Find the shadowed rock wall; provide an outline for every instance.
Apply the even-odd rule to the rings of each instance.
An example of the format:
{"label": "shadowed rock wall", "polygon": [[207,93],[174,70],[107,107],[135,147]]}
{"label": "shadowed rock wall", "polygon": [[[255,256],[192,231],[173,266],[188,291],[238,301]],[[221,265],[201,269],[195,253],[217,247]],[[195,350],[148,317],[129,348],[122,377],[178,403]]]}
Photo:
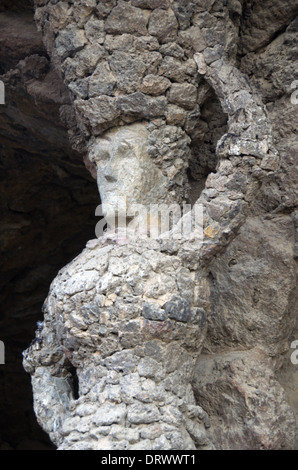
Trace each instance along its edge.
{"label": "shadowed rock wall", "polygon": [[68,105],[70,101],[62,80],[52,67],[33,19],[33,11],[28,2],[8,2],[0,3],[0,79],[4,81],[6,92],[6,106],[0,106],[0,208],[1,215],[0,244],[1,271],[0,276],[0,336],[6,347],[6,366],[0,366],[1,416],[1,448],[14,449],[47,449],[50,445],[46,436],[36,422],[32,407],[32,397],[29,377],[22,369],[22,352],[31,340],[36,324],[42,317],[41,308],[48,291],[49,284],[59,269],[80,252],[86,241],[94,235],[95,220],[94,213],[98,200],[96,185],[84,166],[81,155],[71,149],[66,128],[59,116],[59,107]]}
{"label": "shadowed rock wall", "polygon": [[[159,441],[147,428],[154,422],[161,424],[163,404],[159,402],[155,414],[143,405],[140,421],[136,422],[125,406],[135,407],[135,403],[126,403],[117,380],[142,369],[145,384],[162,383],[157,364],[143,370],[138,359],[129,371],[122,371],[120,358],[103,363],[87,363],[81,346],[68,344],[69,334],[83,341],[87,331],[82,317],[72,319],[70,325],[54,321],[58,306],[53,309],[50,295],[46,312],[47,325],[36,336],[44,341],[41,351],[47,350],[41,361],[39,343],[30,351],[26,368],[34,376],[36,412],[44,428],[62,448],[103,446],[157,448],[178,448],[184,445],[202,447],[209,445],[219,449],[276,449],[293,448],[295,437],[294,416],[287,402],[297,411],[295,366],[289,360],[290,341],[295,338],[297,319],[297,215],[297,145],[295,138],[297,123],[297,105],[291,99],[295,77],[295,37],[297,33],[296,7],[282,0],[259,3],[255,1],[184,1],[122,0],[62,2],[41,0],[35,2],[35,18],[43,37],[45,49],[36,55],[35,44],[31,43],[33,58],[23,61],[12,74],[10,59],[2,59],[6,80],[19,80],[34,95],[44,96],[45,88],[40,82],[57,80],[61,89],[56,106],[66,122],[73,149],[91,154],[104,133],[110,129],[141,121],[149,133],[149,154],[168,181],[168,194],[180,203],[201,200],[207,212],[205,263],[203,272],[199,266],[201,255],[186,247],[164,245],[162,250],[170,256],[178,253],[201,285],[196,291],[208,323],[203,346],[203,354],[198,358],[192,381],[192,394],[180,391],[189,406],[195,403],[199,410],[178,409],[176,426],[182,433],[182,441],[171,439],[171,430],[163,428],[164,441]],[[50,353],[46,333],[52,328],[59,354],[51,359],[50,382],[70,370],[70,362],[79,369],[79,401],[72,394],[71,386],[65,390],[65,423],[45,418],[46,402],[42,398],[42,384],[48,373],[46,367],[40,377],[40,368]],[[109,368],[108,381],[93,395],[85,388],[93,368],[94,376],[99,373],[99,366]],[[94,402],[98,392],[108,421],[100,421]],[[60,142],[55,125],[46,138]],[[119,413],[110,413],[109,402],[119,404]],[[175,402],[178,393],[173,380],[170,399]],[[74,199],[81,191],[69,180]],[[146,358],[157,359],[152,350],[141,352]],[[69,308],[66,291],[61,299],[65,311]],[[15,122],[17,113],[11,109],[9,116]],[[74,155],[68,150],[65,165]],[[131,431],[126,440],[122,429]],[[84,287],[77,291],[84,298]],[[29,128],[36,129],[33,119]],[[90,373],[84,376],[85,365]],[[118,299],[107,298],[113,304]]]}

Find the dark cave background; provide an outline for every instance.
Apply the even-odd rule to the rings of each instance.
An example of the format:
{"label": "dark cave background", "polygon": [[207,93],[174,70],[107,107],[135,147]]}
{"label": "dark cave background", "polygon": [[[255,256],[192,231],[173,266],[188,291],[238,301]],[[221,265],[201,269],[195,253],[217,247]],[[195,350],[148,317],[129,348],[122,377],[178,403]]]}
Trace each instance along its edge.
{"label": "dark cave background", "polygon": [[[51,283],[58,271],[82,251],[87,241],[95,237],[95,228],[98,221],[94,211],[100,202],[96,183],[87,170],[83,162],[83,155],[72,150],[65,122],[59,118],[70,114],[70,99],[62,79],[51,66],[50,61],[34,22],[34,12],[31,0],[0,0],[0,80],[5,82],[6,104],[0,107],[0,210],[1,214],[0,235],[0,338],[6,345],[6,364],[0,367],[0,391],[2,398],[0,405],[0,450],[45,450],[54,449],[47,436],[39,426],[34,415],[30,379],[22,368],[22,353],[34,338],[37,321],[42,321],[42,307]],[[192,136],[192,156],[188,174],[191,191],[189,203],[194,203],[202,190],[208,174],[216,169],[217,161],[215,150],[216,142],[226,132],[227,119],[216,96],[211,89],[201,110],[201,117]]]}
{"label": "dark cave background", "polygon": [[[50,61],[34,22],[32,0],[0,0],[0,80],[4,81],[6,90],[6,105],[0,105],[0,337],[6,348],[6,365],[0,365],[0,450],[55,450],[37,423],[33,408],[30,378],[22,368],[22,354],[34,337],[37,321],[42,320],[42,307],[51,283],[58,271],[82,251],[87,241],[95,237],[95,227],[98,220],[94,212],[100,202],[96,184],[85,167],[82,154],[75,152],[71,147],[65,123],[60,119],[61,108],[66,116],[70,108],[70,99],[61,78],[51,67]],[[281,84],[281,68],[288,70],[287,81],[292,80],[292,65],[295,55],[295,45],[288,44],[288,54],[271,66],[271,58],[268,62],[265,81],[262,59],[254,73],[250,67],[256,67],[248,62],[245,72],[252,76],[256,87],[270,110],[278,143],[282,156],[282,171],[271,185],[265,185],[256,202],[257,211],[261,213],[276,210],[280,199],[285,201],[284,211],[292,211],[295,204],[295,114],[288,104],[288,98]],[[192,156],[188,175],[190,180],[192,203],[196,200],[204,186],[207,175],[215,170],[217,162],[214,150],[217,141],[225,133],[227,120],[214,93],[210,91],[201,109],[200,120],[192,137]],[[264,21],[265,35],[261,44],[245,34],[250,27],[249,17],[243,35],[249,51],[264,49],[293,20],[296,6],[290,7],[273,21],[269,29],[270,11],[266,2],[260,8],[268,12],[269,20]],[[226,290],[214,281],[214,291],[219,305],[233,298],[237,284],[229,282]],[[294,372],[285,370],[283,384],[287,384],[296,402]],[[250,270],[246,274],[247,289],[254,289],[253,276]],[[250,8],[253,2],[247,0],[246,13]],[[276,75],[272,83],[272,75],[272,70]]]}
{"label": "dark cave background", "polygon": [[71,149],[66,129],[59,116],[59,107],[67,107],[69,98],[62,81],[51,68],[41,37],[34,24],[31,1],[6,1],[0,0],[0,80],[4,81],[6,92],[6,104],[0,107],[0,210],[1,214],[0,233],[0,339],[5,345],[6,365],[0,365],[0,450],[49,450],[54,448],[37,423],[33,410],[30,378],[22,368],[22,351],[28,347],[35,334],[36,322],[42,319],[42,305],[47,295],[51,281],[60,269],[80,253],[89,239],[95,238],[95,227],[98,220],[95,216],[95,210],[99,200],[96,184],[85,167],[82,156]]}
{"label": "dark cave background", "polygon": [[[29,345],[35,335],[36,323],[42,320],[42,307],[51,283],[58,271],[82,251],[87,241],[95,237],[96,218],[95,210],[100,202],[96,184],[83,163],[83,155],[72,150],[65,124],[60,118],[61,113],[67,116],[70,103],[69,96],[62,80],[52,68],[40,34],[36,28],[31,0],[0,0],[0,80],[5,82],[6,104],[0,107],[0,210],[1,214],[0,237],[0,338],[6,345],[6,365],[0,365],[0,391],[2,399],[0,405],[0,450],[45,450],[54,449],[47,436],[38,425],[33,410],[31,382],[22,365],[22,353]],[[226,116],[222,113],[219,102],[211,92],[202,110],[201,125],[197,127],[192,146],[193,159],[190,163],[189,174],[192,196],[195,201],[203,188],[206,176],[216,168],[215,143],[225,130]]]}

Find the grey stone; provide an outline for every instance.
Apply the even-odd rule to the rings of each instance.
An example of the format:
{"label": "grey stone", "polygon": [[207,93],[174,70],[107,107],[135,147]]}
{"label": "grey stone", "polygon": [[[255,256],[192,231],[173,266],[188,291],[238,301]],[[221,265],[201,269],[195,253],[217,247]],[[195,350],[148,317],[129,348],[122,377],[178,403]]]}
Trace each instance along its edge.
{"label": "grey stone", "polygon": [[137,370],[140,377],[145,377],[154,379],[155,381],[159,381],[165,378],[165,371],[161,364],[155,360],[151,358],[147,358],[142,359],[139,364]]}
{"label": "grey stone", "polygon": [[197,100],[197,90],[195,86],[190,84],[173,84],[169,92],[168,97],[169,102],[177,105],[187,109],[191,109],[195,107]]}
{"label": "grey stone", "polygon": [[89,42],[95,45],[98,44],[104,44],[106,35],[104,29],[104,21],[99,22],[98,20],[91,19],[84,25],[85,35]]}
{"label": "grey stone", "polygon": [[109,62],[111,69],[115,74],[117,78],[117,85],[120,90],[128,93],[132,93],[138,90],[140,86],[142,79],[146,70],[146,66],[141,59],[137,57],[133,57],[129,54],[122,52],[115,51],[110,58]]}
{"label": "grey stone", "polygon": [[185,62],[177,59],[177,58],[166,55],[160,65],[159,70],[159,74],[163,75],[173,81],[186,85],[190,78],[190,76],[195,76],[197,71],[196,65],[193,60],[189,59],[189,60]]}
{"label": "grey stone", "polygon": [[62,59],[64,59],[69,56],[81,50],[87,44],[87,40],[84,31],[79,30],[70,24],[66,29],[61,31],[58,35],[56,41],[57,52]]}
{"label": "grey stone", "polygon": [[[238,445],[254,448],[292,448],[294,440],[293,416],[275,379],[273,369],[281,367],[291,332],[295,331],[294,289],[295,285],[293,222],[286,215],[296,204],[294,121],[296,112],[290,104],[291,81],[294,76],[294,38],[293,7],[280,0],[266,8],[259,2],[252,3],[250,13],[241,17],[241,35],[239,29],[241,2],[189,1],[156,2],[148,0],[104,1],[96,4],[93,0],[63,7],[57,3],[38,2],[36,17],[54,66],[62,70],[76,111],[68,121],[73,142],[83,141],[96,174],[102,201],[110,201],[114,210],[117,197],[121,195],[127,204],[156,201],[182,203],[188,196],[187,168],[191,164],[193,208],[189,213],[174,220],[172,231],[155,240],[133,238],[131,232],[123,234],[120,229],[105,233],[99,242],[90,242],[82,254],[62,271],[53,283],[46,303],[44,326],[37,332],[36,341],[24,355],[24,365],[32,375],[36,413],[41,424],[60,449],[178,449],[233,448]],[[186,220],[194,221],[197,207],[203,210],[202,230],[204,237],[198,243],[196,229],[184,240],[173,237]],[[79,399],[73,401],[69,362],[76,366],[79,383]],[[102,73],[94,84],[89,99],[85,85],[103,66]],[[83,307],[94,303],[99,294],[98,311],[87,314]],[[18,65],[25,77],[30,71],[29,63]],[[157,436],[151,425],[161,426],[161,435]],[[210,423],[196,401],[210,414]],[[247,352],[222,353],[236,348]],[[208,357],[199,356],[203,347]],[[194,377],[194,362],[199,360]],[[282,156],[280,160],[273,137]]]}
{"label": "grey stone", "polygon": [[178,21],[181,29],[184,30],[189,26],[192,18],[197,9],[197,6],[198,2],[190,0],[174,0],[172,7],[174,11]]}
{"label": "grey stone", "polygon": [[166,91],[171,85],[171,81],[163,77],[158,77],[154,75],[148,75],[144,77],[142,84],[141,91],[146,94],[149,94],[154,96],[163,95]]}
{"label": "grey stone", "polygon": [[217,45],[214,47],[209,47],[205,49],[203,53],[205,61],[208,65],[209,65],[215,62],[221,58],[223,54],[223,48],[221,45]]}
{"label": "grey stone", "polygon": [[140,37],[136,37],[135,40],[135,48],[141,51],[158,51],[160,47],[158,40],[155,37],[151,36],[144,36]]}
{"label": "grey stone", "polygon": [[168,124],[176,126],[184,126],[186,119],[186,111],[182,108],[178,106],[174,105],[169,105],[167,109],[166,117]]}
{"label": "grey stone", "polygon": [[[141,35],[147,35],[147,26],[149,18],[148,12],[134,7],[129,5],[124,1],[120,1],[116,7],[112,11],[108,17],[105,24],[105,31],[110,34],[137,33]],[[132,18],[134,19],[132,22]]]}
{"label": "grey stone", "polygon": [[162,309],[153,304],[145,303],[143,309],[142,315],[147,319],[150,320],[160,321],[164,321],[168,318],[167,317],[165,310]]}
{"label": "grey stone", "polygon": [[111,370],[120,371],[125,375],[134,371],[136,364],[137,359],[135,355],[132,353],[128,354],[126,353],[118,352],[115,354],[110,358],[105,359],[105,364],[107,368]]}
{"label": "grey stone", "polygon": [[167,101],[164,97],[152,98],[147,96],[143,93],[138,92],[127,96],[119,97],[117,100],[117,107],[122,113],[127,114],[131,114],[136,115],[140,118],[147,118],[147,119],[159,117],[165,115]]}
{"label": "grey stone", "polygon": [[104,404],[99,408],[93,418],[93,423],[97,426],[109,426],[115,424],[121,423],[124,419],[126,415],[126,405],[124,404],[117,405],[113,404]]}
{"label": "grey stone", "polygon": [[153,9],[159,8],[162,9],[168,9],[170,5],[170,1],[168,0],[132,0],[132,5],[136,7],[143,8],[148,9],[146,8]]}
{"label": "grey stone", "polygon": [[119,116],[120,114],[119,110],[118,110],[116,98],[111,97],[103,95],[98,97],[91,98],[86,102],[82,100],[78,100],[74,103],[77,111],[82,117],[83,122],[88,126],[90,126],[96,136],[101,133],[103,128],[102,125],[107,125],[111,126]]}
{"label": "grey stone", "polygon": [[89,89],[88,94],[90,98],[96,97],[97,96],[104,95],[108,96],[112,94],[115,87],[117,81],[115,75],[111,71],[107,63],[103,62],[103,63],[99,64],[93,74],[89,79]]}
{"label": "grey stone", "polygon": [[104,46],[106,50],[111,51],[127,51],[134,50],[133,41],[134,43],[134,36],[131,34],[123,34],[115,36],[116,35],[111,35],[107,34],[105,38],[105,41]]}
{"label": "grey stone", "polygon": [[[112,226],[116,225],[114,206],[120,217],[123,212],[123,228],[126,228],[126,215],[131,211],[130,217],[135,218],[134,224],[139,220],[139,231],[143,233],[147,232],[147,215],[146,208],[150,209],[150,205],[158,201],[167,202],[166,180],[163,174],[154,164],[148,153],[148,145],[149,133],[147,127],[140,123],[112,130],[104,134],[104,138],[94,142],[89,154],[89,159],[97,165],[97,180],[102,202],[106,206],[102,209],[106,219]],[[111,258],[109,265],[110,272],[116,276],[125,275],[128,265],[117,258]],[[133,276],[128,275],[128,281],[131,287],[138,288]],[[149,223],[153,226],[155,222],[152,218]],[[136,204],[143,205],[142,210]],[[137,219],[138,210],[140,212]]]}
{"label": "grey stone", "polygon": [[160,417],[158,409],[155,405],[134,404],[127,407],[127,419],[129,423],[137,425],[140,424],[150,424],[159,421]]}
{"label": "grey stone", "polygon": [[[276,381],[268,363],[261,353],[256,352],[238,352],[228,353],[213,357],[202,357],[198,362],[196,370],[196,378],[194,387],[197,398],[208,413],[210,409],[206,402],[212,402],[214,407],[210,415],[212,440],[216,449],[230,448],[234,450],[241,449],[280,449],[284,447],[292,447],[294,436],[294,419],[292,411],[285,401],[282,388]],[[221,420],[235,422],[239,420],[243,423],[241,430],[237,428],[237,438],[235,438],[235,429],[228,424],[226,433],[218,432],[218,416]],[[231,411],[228,415],[221,413],[226,406],[226,401]],[[270,428],[270,438],[259,429]],[[276,413],[283,418],[276,421]],[[232,394],[230,390],[237,390],[237,395]],[[258,418],[254,419],[257,412]],[[259,403],[263,403],[260,408]]]}
{"label": "grey stone", "polygon": [[148,30],[150,35],[155,36],[162,43],[170,42],[176,39],[178,29],[178,23],[176,19],[175,15],[172,10],[164,10],[159,8],[152,11],[150,18]]}
{"label": "grey stone", "polygon": [[184,58],[185,54],[183,48],[178,45],[177,43],[173,42],[174,43],[169,43],[163,44],[160,48],[160,52],[164,55],[166,55],[178,58],[179,59]]}
{"label": "grey stone", "polygon": [[88,45],[83,49],[76,53],[75,58],[68,57],[62,65],[62,70],[64,74],[67,81],[70,82],[78,78],[82,78],[93,73],[99,61],[105,57],[106,53],[105,49],[100,45],[94,44],[92,45]]}
{"label": "grey stone", "polygon": [[110,13],[112,9],[116,6],[117,2],[117,0],[102,0],[97,4],[96,11],[100,19],[105,18],[110,14]]}
{"label": "grey stone", "polygon": [[164,308],[169,317],[169,318],[182,322],[187,322],[190,318],[191,314],[190,303],[185,300],[184,299],[177,296],[172,296],[170,300],[164,305]]}
{"label": "grey stone", "polygon": [[78,80],[74,82],[70,82],[69,84],[69,88],[74,95],[75,96],[80,99],[86,99],[88,96],[89,87],[88,80],[84,79],[82,80]]}
{"label": "grey stone", "polygon": [[191,56],[194,53],[198,53],[204,51],[206,48],[206,43],[204,35],[201,28],[193,26],[184,31],[180,31],[178,38],[179,44],[184,50],[188,51]]}
{"label": "grey stone", "polygon": [[125,429],[121,426],[113,425],[115,426],[112,426],[110,434],[112,438],[113,438],[119,441],[123,440],[127,440],[129,443],[134,444],[138,442],[139,440],[139,430],[137,429]]}

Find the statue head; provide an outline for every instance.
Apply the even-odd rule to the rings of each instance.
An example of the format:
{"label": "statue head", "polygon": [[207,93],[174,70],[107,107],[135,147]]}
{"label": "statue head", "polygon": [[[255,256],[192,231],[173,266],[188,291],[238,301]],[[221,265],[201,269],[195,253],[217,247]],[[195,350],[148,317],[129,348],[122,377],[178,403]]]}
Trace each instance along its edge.
{"label": "statue head", "polygon": [[108,220],[111,213],[119,215],[122,214],[129,214],[132,207],[136,205],[141,205],[148,209],[150,205],[168,201],[167,179],[148,154],[148,138],[149,134],[145,124],[136,123],[109,131],[95,141],[89,153],[89,159],[96,164],[97,172],[97,183],[103,207],[104,216]]}

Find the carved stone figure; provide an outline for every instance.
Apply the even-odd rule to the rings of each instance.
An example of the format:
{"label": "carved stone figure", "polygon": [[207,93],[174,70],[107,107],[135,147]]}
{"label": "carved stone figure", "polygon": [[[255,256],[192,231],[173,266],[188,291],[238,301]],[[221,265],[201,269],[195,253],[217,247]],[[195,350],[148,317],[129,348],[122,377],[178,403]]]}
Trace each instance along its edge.
{"label": "carved stone figure", "polygon": [[[84,252],[60,273],[54,282],[44,308],[44,323],[36,341],[25,356],[24,363],[27,370],[34,373],[35,407],[42,424],[46,414],[47,428],[53,441],[62,449],[180,449],[213,448],[206,434],[208,418],[205,412],[196,404],[191,385],[194,367],[204,342],[207,326],[205,309],[208,304],[208,288],[206,282],[198,277],[194,271],[183,266],[183,259],[161,252],[160,241],[135,236],[122,246],[108,234],[98,240],[90,242]],[[147,208],[152,204],[170,202],[165,177],[148,155],[148,133],[145,124],[132,124],[109,132],[98,138],[89,155],[90,160],[96,164],[98,185],[107,221],[115,215],[127,214],[137,204]],[[74,368],[79,385],[78,397],[74,397]],[[97,404],[96,411],[92,403],[95,399]]]}
{"label": "carved stone figure", "polygon": [[[240,1],[222,5],[222,14],[218,14],[218,5],[199,5],[188,17],[181,15],[172,2],[163,2],[157,10],[154,2],[115,2],[98,2],[95,7],[98,16],[83,20],[75,5],[70,5],[76,22],[60,25],[54,21],[49,31],[46,14],[59,7],[51,4],[37,9],[37,18],[44,29],[45,38],[56,61],[61,64],[69,87],[73,94],[78,126],[85,139],[89,160],[96,164],[98,186],[106,210],[107,220],[115,211],[129,208],[136,203],[147,205],[163,202],[182,204],[188,197],[187,171],[199,113],[200,100],[212,89],[228,117],[228,130],[217,143],[216,154],[218,162],[215,173],[210,173],[191,211],[175,224],[167,235],[154,240],[135,237],[122,246],[116,239],[105,237],[89,242],[85,251],[59,273],[52,285],[44,309],[44,324],[34,343],[25,354],[24,365],[32,377],[36,413],[39,421],[60,449],[212,449],[217,422],[215,417],[211,428],[207,414],[199,405],[206,402],[208,371],[216,367],[215,360],[205,361],[200,358],[207,331],[207,320],[212,310],[208,268],[236,236],[263,179],[278,168],[279,158],[273,143],[271,125],[264,106],[251,86],[247,76],[234,65],[236,54],[232,39],[238,34],[237,23],[230,20],[229,11],[237,16],[242,8]],[[203,240],[199,244],[195,236],[179,239],[174,235],[186,218],[194,219],[197,206],[203,207]],[[274,378],[270,376],[274,403],[293,430],[291,413]],[[91,76],[83,78],[94,59],[91,52],[92,47],[97,47],[103,61]],[[251,373],[251,381],[264,396],[268,396],[268,381]],[[283,427],[276,441],[281,448],[291,442],[294,434]],[[190,27],[190,18],[193,14],[197,23],[207,21],[208,27]],[[247,365],[253,370],[256,354],[248,351]],[[271,444],[261,436],[253,444],[270,448]],[[134,24],[126,20],[132,12],[139,18]],[[194,376],[195,370],[203,371],[201,381]],[[260,355],[266,370],[272,366]],[[73,140],[78,142],[78,135],[72,126]],[[78,393],[73,392],[77,376]],[[231,386],[239,387],[236,379]]]}
{"label": "carved stone figure", "polygon": [[[36,412],[41,423],[50,434],[52,440],[62,449],[178,449],[213,448],[206,434],[209,419],[202,409],[196,405],[191,385],[194,366],[203,345],[207,327],[205,310],[208,305],[208,289],[205,281],[197,278],[196,273],[184,267],[181,258],[161,253],[159,243],[154,240],[140,240],[120,247],[112,241],[104,243],[99,240],[97,245],[92,244],[75,260],[60,272],[53,284],[44,308],[44,325],[39,337],[25,356],[24,363],[27,371],[32,373]],[[71,371],[75,367],[79,385],[78,397],[74,397]]]}
{"label": "carved stone figure", "polygon": [[[145,123],[137,123],[118,128],[108,132],[96,139],[96,143],[92,145],[89,155],[90,161],[96,165],[97,173],[97,181],[105,218],[106,221],[115,226],[116,219],[124,218],[123,225],[129,224],[127,219],[134,219],[137,215],[137,209],[146,211],[150,215],[150,205],[157,204],[171,203],[171,198],[167,187],[168,183],[167,178],[148,155],[149,140],[149,132]],[[141,224],[143,215],[139,213],[140,222]],[[144,217],[143,225],[147,223],[146,217]]]}

